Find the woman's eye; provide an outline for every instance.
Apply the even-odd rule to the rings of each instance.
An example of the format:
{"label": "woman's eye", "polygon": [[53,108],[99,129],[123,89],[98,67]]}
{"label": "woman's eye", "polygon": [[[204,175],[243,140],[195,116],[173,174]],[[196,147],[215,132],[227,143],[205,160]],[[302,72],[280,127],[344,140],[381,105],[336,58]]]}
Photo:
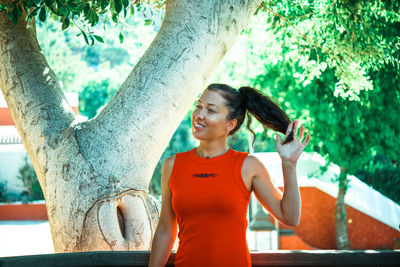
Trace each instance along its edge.
{"label": "woman's eye", "polygon": [[[216,111],[210,108],[207,108],[208,112],[211,113],[216,113]],[[196,109],[201,109],[202,107],[202,106],[198,104],[194,107],[196,107]]]}

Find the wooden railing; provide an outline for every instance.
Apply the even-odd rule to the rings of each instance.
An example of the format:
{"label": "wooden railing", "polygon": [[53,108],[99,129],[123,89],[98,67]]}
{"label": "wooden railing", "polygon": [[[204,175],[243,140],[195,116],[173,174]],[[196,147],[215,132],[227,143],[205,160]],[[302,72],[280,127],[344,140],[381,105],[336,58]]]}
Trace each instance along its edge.
{"label": "wooden railing", "polygon": [[[251,252],[252,266],[399,266],[400,262],[400,250],[381,250],[349,251],[327,250],[299,251],[282,250],[278,251]],[[43,267],[52,266],[72,266],[76,267],[91,266],[148,266],[148,262],[150,254],[150,251],[108,251],[104,252],[100,251],[95,252],[63,253],[10,257],[0,257],[0,267],[37,266]],[[173,266],[175,253],[171,253],[167,266]]]}

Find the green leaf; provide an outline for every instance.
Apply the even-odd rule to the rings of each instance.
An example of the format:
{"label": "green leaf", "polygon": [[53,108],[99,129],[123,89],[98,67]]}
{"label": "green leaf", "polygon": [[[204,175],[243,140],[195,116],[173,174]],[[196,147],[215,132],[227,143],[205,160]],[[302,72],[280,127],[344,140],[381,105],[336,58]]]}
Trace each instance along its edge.
{"label": "green leaf", "polygon": [[116,13],[113,13],[111,17],[112,21],[116,23],[118,23],[118,15],[120,14]]}
{"label": "green leaf", "polygon": [[391,8],[392,7],[391,2],[390,0],[386,0],[385,3],[385,9],[389,11]]}
{"label": "green leaf", "polygon": [[134,5],[131,5],[130,8],[130,16],[133,17],[135,12]]}
{"label": "green leaf", "polygon": [[84,16],[87,17],[90,10],[90,5],[88,4],[86,4],[84,10]]}
{"label": "green leaf", "polygon": [[94,26],[98,23],[99,19],[99,15],[98,17],[97,13],[93,12],[94,14],[93,19],[92,26]]}
{"label": "green leaf", "polygon": [[22,9],[21,5],[16,5],[16,7],[15,7],[13,12],[16,12],[14,13],[18,16],[16,17],[21,17],[22,15]]}
{"label": "green leaf", "polygon": [[122,33],[120,31],[119,36],[120,43],[123,43],[124,39],[124,37]]}
{"label": "green leaf", "polygon": [[86,20],[90,23],[91,23],[92,26],[96,25],[99,19],[99,17],[97,13],[92,9],[90,9],[87,14],[86,16]]}
{"label": "green leaf", "polygon": [[107,9],[105,8],[109,5],[110,1],[108,0],[102,0],[100,4],[101,9]]}
{"label": "green leaf", "polygon": [[0,4],[0,12],[4,11],[8,9],[6,5],[4,4]]}
{"label": "green leaf", "polygon": [[19,17],[21,17],[22,13],[21,5],[14,5],[14,8],[12,10],[8,10],[7,13],[8,18],[12,21],[13,25],[16,26],[18,22]]}
{"label": "green leaf", "polygon": [[81,8],[76,4],[74,3],[70,3],[68,6],[69,10],[75,15],[76,15],[80,16],[81,12]]}
{"label": "green leaf", "polygon": [[145,22],[144,26],[145,25],[149,25],[153,22],[152,21],[151,19],[146,19]]}
{"label": "green leaf", "polygon": [[99,42],[104,43],[104,42],[103,38],[97,35],[93,35],[95,39]]}
{"label": "green leaf", "polygon": [[18,22],[18,16],[15,15],[15,12],[13,12],[15,8],[12,10],[8,10],[7,15],[12,22],[14,26],[16,26]]}
{"label": "green leaf", "polygon": [[58,6],[58,10],[61,16],[67,17],[68,16],[70,11],[69,11],[68,7],[67,7],[63,5],[59,4]]}
{"label": "green leaf", "polygon": [[85,40],[85,41],[87,44],[88,45],[89,45],[89,41],[87,36],[85,32],[81,31]]}
{"label": "green leaf", "polygon": [[122,9],[122,5],[121,0],[114,0],[114,6],[117,13],[120,13]]}
{"label": "green leaf", "polygon": [[39,7],[35,8],[29,15],[28,14],[27,21],[29,21],[34,17],[37,15],[38,11],[40,8],[41,7]]}
{"label": "green leaf", "polygon": [[45,22],[46,20],[46,11],[44,7],[42,8],[41,9],[39,15],[39,17],[40,21]]}
{"label": "green leaf", "polygon": [[65,18],[64,18],[62,26],[62,30],[64,30],[68,28],[70,24],[69,18],[67,17]]}
{"label": "green leaf", "polygon": [[52,16],[54,13],[56,16],[56,20],[57,18],[57,16],[61,16],[61,15],[58,10],[59,9],[56,9],[54,5],[52,5],[49,7],[52,12],[50,12],[50,16]]}
{"label": "green leaf", "polygon": [[92,35],[89,35],[89,38],[91,42],[90,45],[93,46],[95,42],[95,40]]}
{"label": "green leaf", "polygon": [[127,14],[129,3],[129,1],[127,0],[122,0],[122,1],[124,8],[124,17],[125,19]]}
{"label": "green leaf", "polygon": [[53,6],[54,2],[54,0],[44,0],[45,4],[50,8]]}

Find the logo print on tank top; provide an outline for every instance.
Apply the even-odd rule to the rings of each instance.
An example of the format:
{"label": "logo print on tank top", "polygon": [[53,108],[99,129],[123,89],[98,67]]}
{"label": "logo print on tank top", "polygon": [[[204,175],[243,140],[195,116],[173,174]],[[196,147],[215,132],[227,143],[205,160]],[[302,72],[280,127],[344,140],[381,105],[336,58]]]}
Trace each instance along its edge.
{"label": "logo print on tank top", "polygon": [[218,176],[214,173],[202,173],[198,174],[192,174],[192,177],[195,178],[212,178],[216,176]]}

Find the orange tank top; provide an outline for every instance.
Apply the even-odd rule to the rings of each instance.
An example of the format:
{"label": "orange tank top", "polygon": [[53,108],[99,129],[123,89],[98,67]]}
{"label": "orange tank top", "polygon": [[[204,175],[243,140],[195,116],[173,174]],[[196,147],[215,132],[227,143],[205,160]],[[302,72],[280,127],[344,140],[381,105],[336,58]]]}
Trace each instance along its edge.
{"label": "orange tank top", "polygon": [[208,159],[197,156],[194,149],[176,155],[169,183],[172,196],[172,207],[177,217],[179,245],[175,257],[175,266],[179,267],[230,266],[236,266],[240,267],[251,266],[251,260],[246,238],[247,220],[246,215],[251,193],[247,189],[241,177],[241,170],[243,162],[248,153],[240,152],[230,149],[222,155]]}

